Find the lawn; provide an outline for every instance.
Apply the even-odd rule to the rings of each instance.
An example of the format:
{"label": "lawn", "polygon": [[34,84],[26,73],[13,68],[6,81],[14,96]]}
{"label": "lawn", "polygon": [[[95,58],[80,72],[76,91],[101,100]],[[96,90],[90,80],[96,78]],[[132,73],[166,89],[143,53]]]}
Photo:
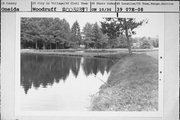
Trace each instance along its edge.
{"label": "lawn", "polygon": [[91,110],[96,111],[157,111],[158,109],[158,60],[144,53],[140,54],[134,54],[131,56],[126,56],[122,58],[112,67],[110,76],[108,79],[107,83],[101,86],[100,91],[96,94],[92,96],[92,99]]}

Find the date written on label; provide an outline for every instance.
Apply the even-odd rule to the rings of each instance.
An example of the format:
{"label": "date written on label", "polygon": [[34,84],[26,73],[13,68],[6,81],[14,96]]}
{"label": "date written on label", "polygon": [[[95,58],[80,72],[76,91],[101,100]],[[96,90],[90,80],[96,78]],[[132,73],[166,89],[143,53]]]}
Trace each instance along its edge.
{"label": "date written on label", "polygon": [[116,12],[143,12],[145,10],[142,8],[134,8],[130,7],[124,8],[118,7],[117,9],[116,7]]}
{"label": "date written on label", "polygon": [[91,11],[94,12],[111,12],[113,10],[110,8],[91,8]]}

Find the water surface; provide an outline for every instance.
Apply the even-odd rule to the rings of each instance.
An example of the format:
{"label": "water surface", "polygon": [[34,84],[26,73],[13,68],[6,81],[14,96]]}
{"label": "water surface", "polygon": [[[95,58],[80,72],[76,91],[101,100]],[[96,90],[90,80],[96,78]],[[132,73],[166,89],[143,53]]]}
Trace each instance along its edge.
{"label": "water surface", "polygon": [[90,110],[89,108],[91,99],[91,95],[96,94],[99,90],[100,86],[106,82],[110,73],[110,68],[117,61],[109,58],[80,57],[60,56],[41,55],[27,54],[21,54],[21,89],[20,93],[21,97],[21,110],[30,111],[51,111],[49,110],[56,111],[58,110],[63,111],[83,111]]}

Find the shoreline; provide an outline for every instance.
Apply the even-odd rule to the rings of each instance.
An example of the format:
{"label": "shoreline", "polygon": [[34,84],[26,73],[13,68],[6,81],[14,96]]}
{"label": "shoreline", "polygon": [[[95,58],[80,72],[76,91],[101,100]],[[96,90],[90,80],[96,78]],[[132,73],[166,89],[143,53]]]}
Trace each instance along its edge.
{"label": "shoreline", "polygon": [[[43,52],[41,53],[46,52],[75,52],[79,51],[90,52],[128,52],[128,49],[126,48],[119,48],[115,49],[117,48],[111,49],[84,49],[78,48],[80,49],[21,49],[21,52]],[[132,49],[132,52],[145,52],[158,51],[158,48],[155,48],[151,49]]]}
{"label": "shoreline", "polygon": [[[47,50],[43,50],[27,49],[21,49],[21,53],[24,54],[31,54],[48,55],[57,55],[68,56],[72,56],[89,57],[96,57],[111,58],[109,57],[118,58],[122,58],[122,55],[125,56],[129,55],[127,49],[59,49]],[[146,54],[151,56],[152,51],[153,52],[157,52],[159,50],[157,49],[133,49],[133,54],[141,54],[146,53]]]}

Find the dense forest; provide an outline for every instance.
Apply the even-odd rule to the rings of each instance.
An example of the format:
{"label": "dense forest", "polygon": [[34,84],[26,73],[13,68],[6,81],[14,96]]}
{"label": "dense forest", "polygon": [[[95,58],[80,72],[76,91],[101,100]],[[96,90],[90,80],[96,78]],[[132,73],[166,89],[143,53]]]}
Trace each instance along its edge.
{"label": "dense forest", "polygon": [[[93,24],[87,22],[81,31],[78,21],[75,21],[71,27],[67,20],[66,19],[54,18],[21,18],[21,48],[30,49],[58,49],[79,48],[81,47],[86,48],[127,48],[128,46],[127,41],[127,37],[123,34],[117,34],[118,32],[116,28],[115,28],[113,24],[109,24],[108,28],[105,32],[104,33],[105,29],[103,22],[101,22],[101,26],[99,26],[97,22]],[[130,37],[131,45],[132,47],[133,43],[134,42],[139,42],[141,48],[150,48],[151,46],[156,47],[158,47],[158,39],[147,38],[143,37],[145,38],[139,38],[134,40]],[[108,34],[110,33],[111,31],[112,35]]]}

